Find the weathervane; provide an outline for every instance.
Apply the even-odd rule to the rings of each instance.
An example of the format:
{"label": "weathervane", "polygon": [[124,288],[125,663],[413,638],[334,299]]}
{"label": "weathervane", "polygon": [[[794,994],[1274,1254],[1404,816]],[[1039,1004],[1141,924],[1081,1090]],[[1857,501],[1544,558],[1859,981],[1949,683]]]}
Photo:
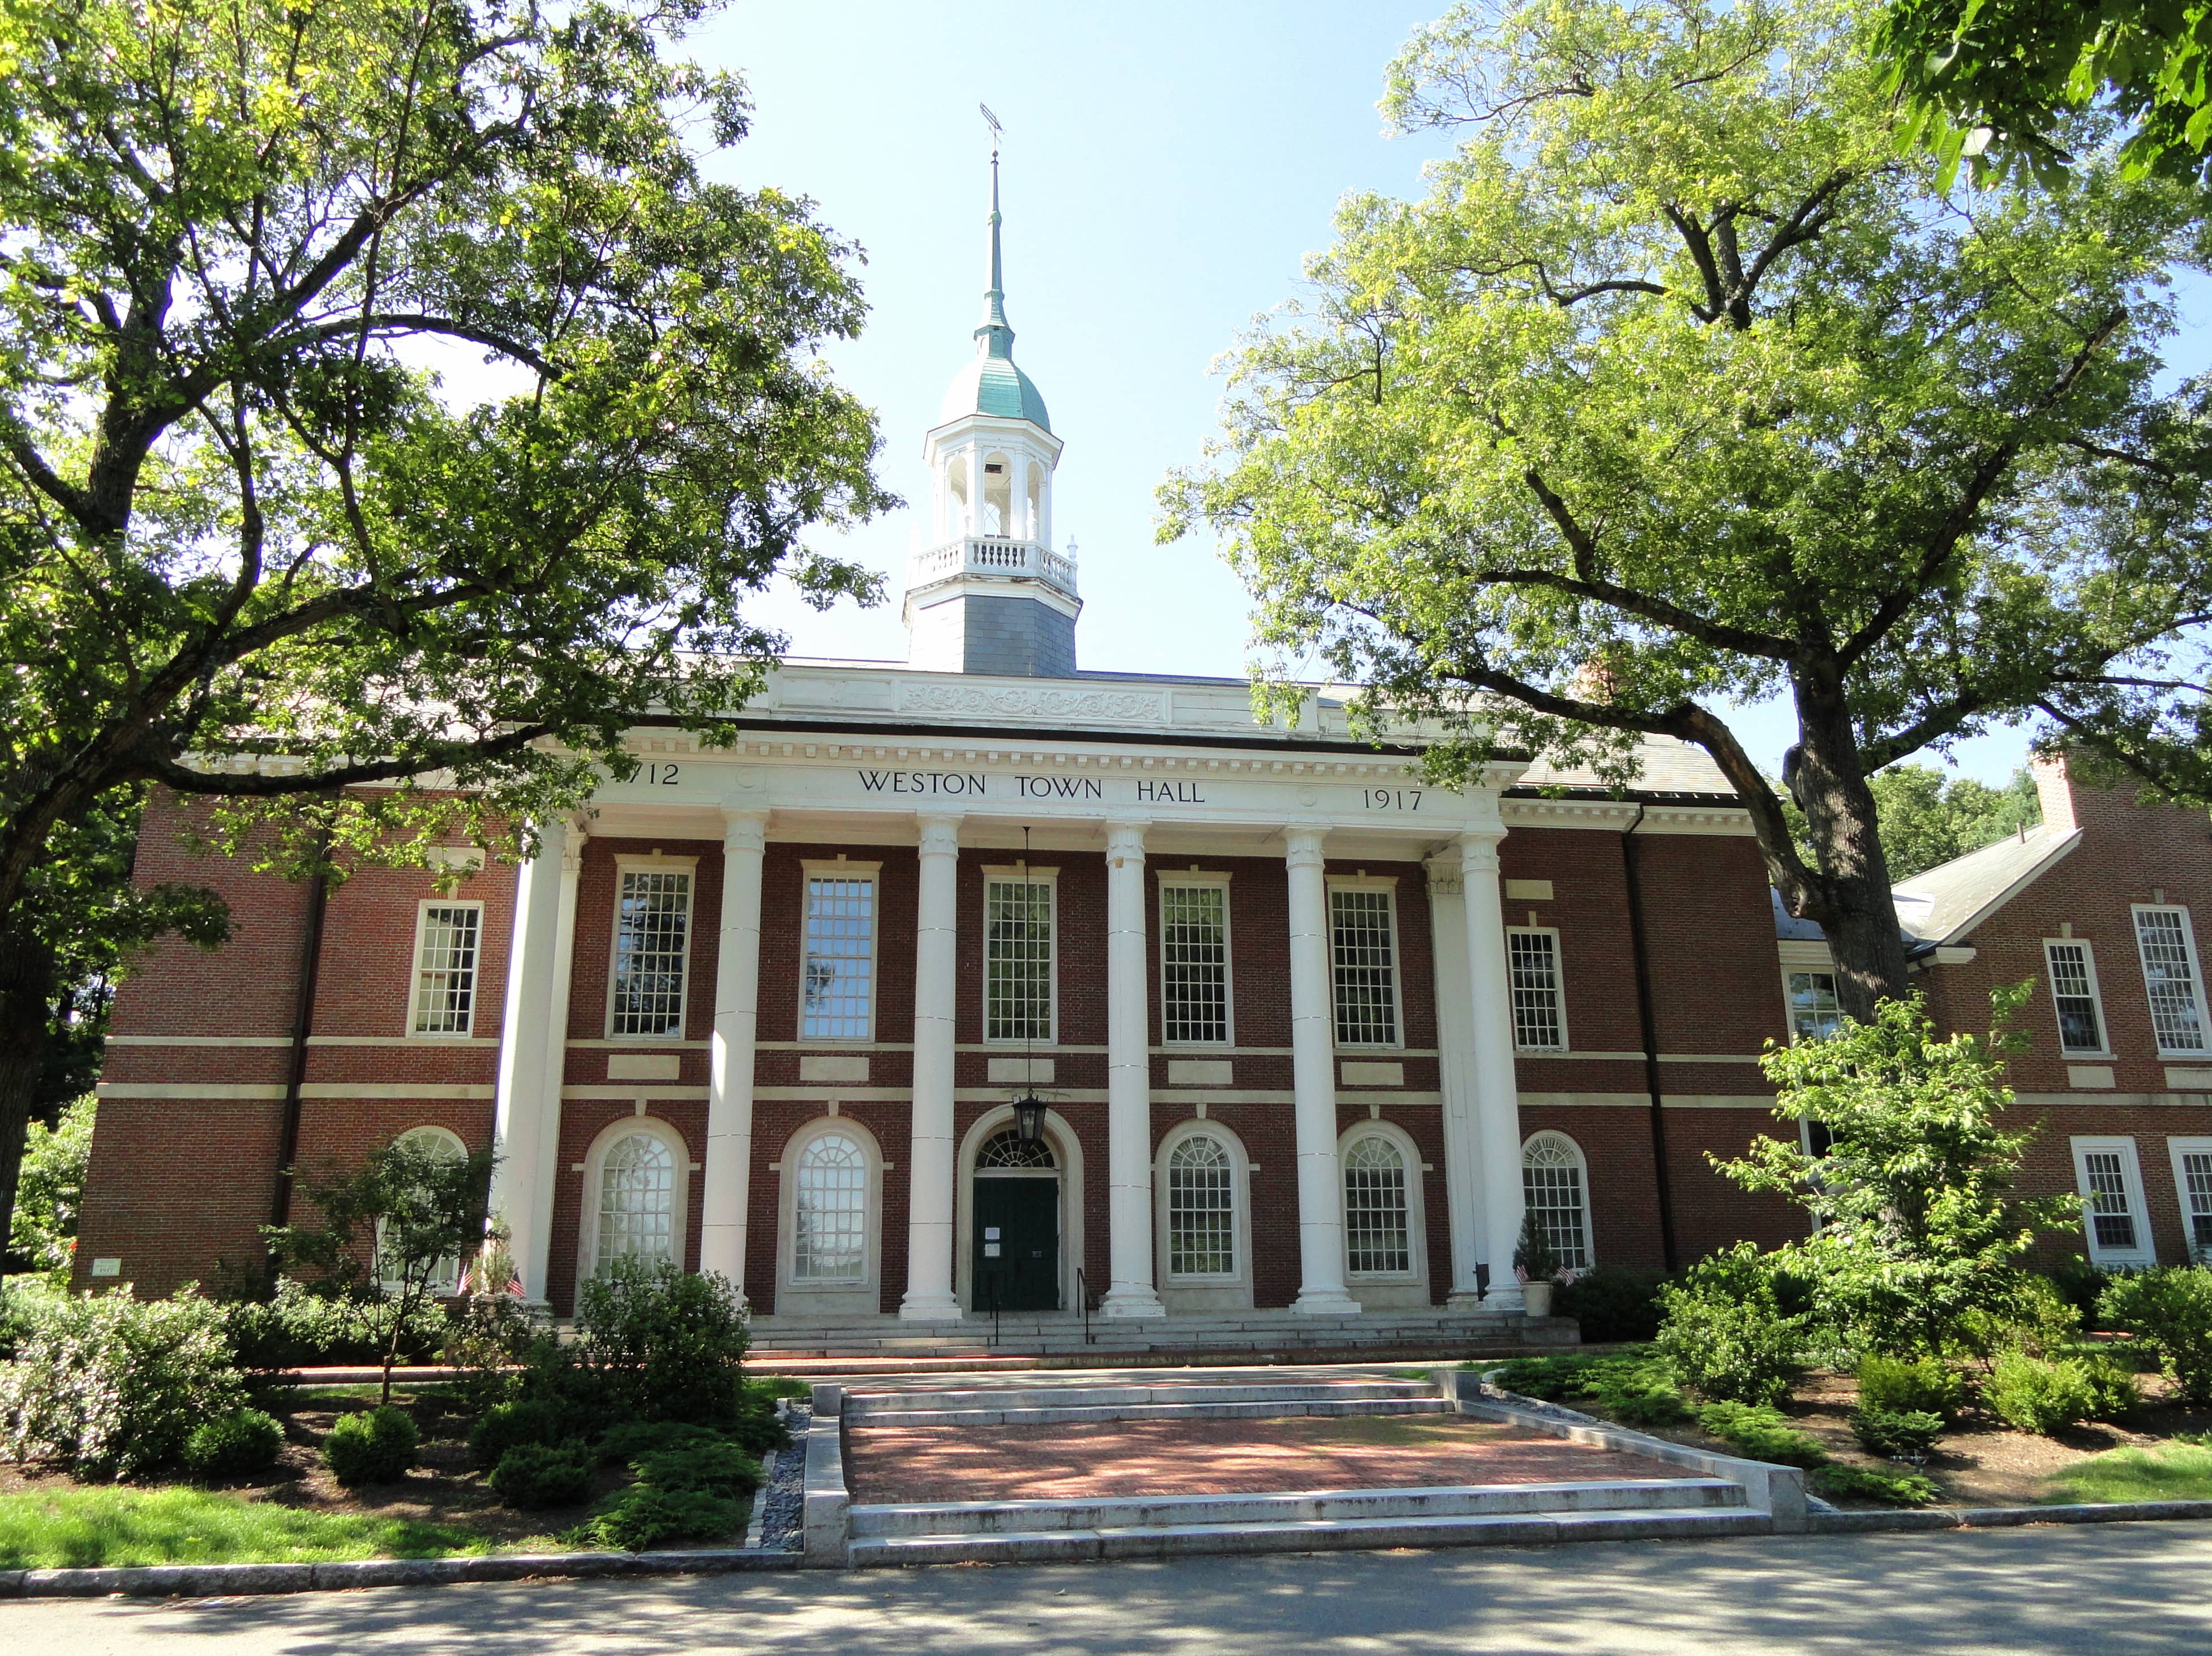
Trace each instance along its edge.
{"label": "weathervane", "polygon": [[986,104],[979,102],[979,110],[991,132],[993,156],[996,159],[1003,131],[1002,124]]}

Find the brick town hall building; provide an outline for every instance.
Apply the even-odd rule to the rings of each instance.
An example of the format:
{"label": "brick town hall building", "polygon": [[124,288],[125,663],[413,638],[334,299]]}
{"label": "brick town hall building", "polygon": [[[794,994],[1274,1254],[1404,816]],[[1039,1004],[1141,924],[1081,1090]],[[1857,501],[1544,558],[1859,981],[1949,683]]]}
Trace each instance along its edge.
{"label": "brick town hall building", "polygon": [[[309,1172],[410,1134],[501,1151],[494,1190],[528,1295],[566,1315],[580,1280],[615,1254],[661,1253],[739,1282],[763,1330],[916,1329],[1000,1311],[1152,1321],[1163,1337],[1226,1319],[1429,1316],[1442,1328],[1522,1308],[1510,1260],[1530,1206],[1570,1262],[1646,1265],[1790,1231],[1789,1211],[1721,1181],[1706,1161],[1774,1127],[1758,1052],[1833,1014],[1824,943],[1776,916],[1747,815],[1702,753],[1654,740],[1639,790],[1623,799],[1538,765],[1500,763],[1459,795],[1423,787],[1396,750],[1357,741],[1325,695],[1296,728],[1256,725],[1244,682],[1079,670],[1077,566],[1053,547],[1052,493],[1061,447],[1003,312],[994,180],[987,308],[926,445],[933,534],[907,569],[908,661],[785,664],[722,750],[642,721],[634,778],[608,784],[522,868],[471,863],[447,892],[426,874],[370,869],[322,895],[187,849],[190,808],[164,797],[147,811],[138,877],[212,884],[233,904],[236,935],[219,953],[160,947],[118,995],[76,1264],[80,1286],[125,1280],[156,1293],[259,1257],[257,1228],[283,1209],[286,1149]],[[2014,1068],[2025,1111],[2042,1121],[2035,1178],[2094,1198],[2087,1245],[2114,1262],[2212,1244],[2212,1070],[2195,916],[2212,912],[2212,840],[2202,813],[2140,808],[2046,771],[2046,825],[1906,885],[1899,909],[1944,1015],[1976,1028],[1990,983],[2037,977],[2029,1054]],[[1025,1142],[1015,1105],[1031,1094],[1044,1108]]]}

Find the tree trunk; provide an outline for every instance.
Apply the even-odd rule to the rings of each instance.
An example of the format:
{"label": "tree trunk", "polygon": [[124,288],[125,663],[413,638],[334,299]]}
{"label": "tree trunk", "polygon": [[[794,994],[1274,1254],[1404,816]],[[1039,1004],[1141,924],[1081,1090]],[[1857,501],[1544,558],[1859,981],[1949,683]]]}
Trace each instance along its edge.
{"label": "tree trunk", "polygon": [[1840,682],[1821,674],[1800,679],[1796,690],[1801,742],[1784,758],[1784,780],[1807,819],[1814,852],[1823,879],[1826,912],[1818,914],[1834,959],[1837,995],[1844,1013],[1862,1022],[1870,1020],[1876,1002],[1910,992],[1903,937],[1895,914],[1874,796],[1868,784]]}
{"label": "tree trunk", "polygon": [[52,1018],[53,957],[41,940],[13,928],[0,932],[0,1251],[4,1251],[11,1230],[27,1127],[38,1098]]}

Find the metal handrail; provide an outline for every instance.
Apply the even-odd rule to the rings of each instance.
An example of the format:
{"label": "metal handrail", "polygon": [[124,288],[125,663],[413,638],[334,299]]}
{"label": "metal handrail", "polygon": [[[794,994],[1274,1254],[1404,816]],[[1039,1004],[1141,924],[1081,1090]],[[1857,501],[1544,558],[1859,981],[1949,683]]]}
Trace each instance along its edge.
{"label": "metal handrail", "polygon": [[992,1331],[989,1340],[990,1346],[996,1349],[1000,1344],[999,1287],[999,1279],[996,1273],[993,1273],[988,1279],[990,1295],[990,1310],[992,1319]]}
{"label": "metal handrail", "polygon": [[1086,1345],[1095,1343],[1095,1337],[1091,1331],[1090,1323],[1091,1305],[1084,1268],[1079,1264],[1077,1270],[1079,1294],[1079,1306],[1082,1320],[1084,1342]]}

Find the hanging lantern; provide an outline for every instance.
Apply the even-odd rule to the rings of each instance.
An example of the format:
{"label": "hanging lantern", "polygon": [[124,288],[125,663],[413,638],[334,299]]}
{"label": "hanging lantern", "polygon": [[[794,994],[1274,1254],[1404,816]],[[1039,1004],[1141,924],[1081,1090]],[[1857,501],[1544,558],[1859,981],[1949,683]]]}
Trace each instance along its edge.
{"label": "hanging lantern", "polygon": [[1025,1144],[1035,1144],[1041,1139],[1042,1119],[1048,1106],[1031,1093],[1015,1100],[1013,1105],[1019,1142]]}

